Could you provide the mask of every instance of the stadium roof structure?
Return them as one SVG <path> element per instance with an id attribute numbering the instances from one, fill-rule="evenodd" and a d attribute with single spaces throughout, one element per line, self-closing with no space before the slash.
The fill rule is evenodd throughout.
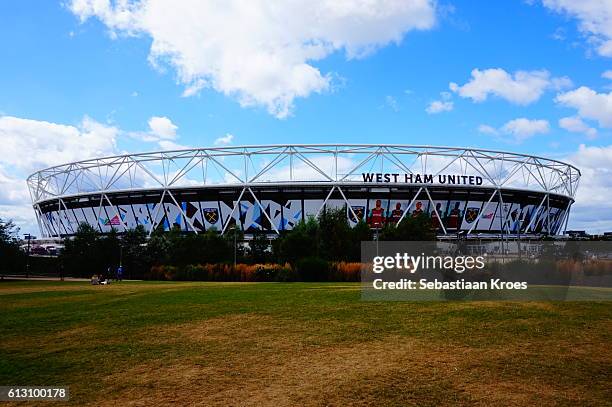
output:
<path id="1" fill-rule="evenodd" d="M 38 171 L 29 176 L 27 181 L 33 205 L 39 219 L 42 212 L 41 205 L 56 204 L 59 210 L 66 209 L 65 199 L 95 195 L 111 205 L 112 195 L 125 192 L 146 191 L 161 191 L 161 201 L 169 198 L 178 205 L 175 195 L 180 190 L 230 187 L 240 190 L 238 201 L 245 195 L 251 197 L 260 205 L 256 192 L 266 187 L 291 186 L 328 186 L 330 190 L 328 198 L 335 189 L 346 199 L 343 191 L 344 187 L 364 185 L 366 174 L 428 175 L 434 179 L 443 174 L 478 177 L 481 182 L 469 188 L 492 191 L 489 203 L 499 191 L 521 191 L 542 194 L 544 200 L 551 196 L 567 199 L 569 207 L 574 200 L 580 177 L 579 169 L 567 163 L 545 157 L 469 147 L 447 147 L 389 144 L 297 144 L 293 145 L 260 145 L 201 148 L 130 154 L 84 160 L 60 165 Z M 439 186 L 435 182 L 413 183 L 411 177 L 409 182 L 429 195 L 429 191 Z M 396 186 L 398 177 L 384 180 L 384 186 Z M 374 178 L 369 181 L 370 186 L 379 184 L 382 178 Z"/>

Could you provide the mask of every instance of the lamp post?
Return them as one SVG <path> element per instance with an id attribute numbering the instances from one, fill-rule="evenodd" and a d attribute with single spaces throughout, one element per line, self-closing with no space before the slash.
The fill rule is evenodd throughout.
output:
<path id="1" fill-rule="evenodd" d="M 37 238 L 28 233 L 27 233 L 23 235 L 25 236 L 24 237 L 27 241 L 26 263 L 26 278 L 29 278 L 29 266 L 30 268 L 29 260 L 30 254 L 31 240 Z"/>
<path id="2" fill-rule="evenodd" d="M 375 233 L 376 245 L 376 255 L 379 256 L 379 227 L 375 228 L 376 234 Z"/>

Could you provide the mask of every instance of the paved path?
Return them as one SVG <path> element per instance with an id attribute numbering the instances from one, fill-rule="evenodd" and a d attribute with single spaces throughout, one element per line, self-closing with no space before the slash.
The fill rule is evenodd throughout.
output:
<path id="1" fill-rule="evenodd" d="M 60 278 L 56 276 L 31 276 L 28 278 L 22 275 L 21 276 L 11 275 L 6 275 L 4 276 L 0 276 L 0 281 L 1 279 L 8 280 L 12 280 L 35 281 L 59 281 Z M 64 281 L 90 281 L 90 279 L 84 278 L 64 277 Z"/>

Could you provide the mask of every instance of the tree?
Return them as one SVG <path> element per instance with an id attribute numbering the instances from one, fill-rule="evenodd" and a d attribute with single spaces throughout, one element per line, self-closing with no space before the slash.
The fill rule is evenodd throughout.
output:
<path id="1" fill-rule="evenodd" d="M 12 220 L 5 221 L 0 217 L 0 243 L 7 244 L 11 244 L 18 243 L 19 237 L 19 228 L 14 224 Z"/>
<path id="2" fill-rule="evenodd" d="M 233 262 L 235 252 L 236 261 L 239 262 L 244 259 L 245 252 L 242 243 L 244 240 L 244 232 L 239 228 L 235 224 L 227 228 L 225 233 L 220 241 L 217 238 L 221 236 L 214 230 L 210 233 L 207 240 L 207 245 L 216 252 L 210 254 L 215 257 L 211 257 L 215 260 L 210 262 L 220 262 L 229 261 Z M 221 243 L 222 241 L 225 247 L 221 248 Z"/>
<path id="3" fill-rule="evenodd" d="M 289 262 L 293 264 L 298 260 L 303 258 L 317 256 L 319 255 L 317 242 L 318 234 L 318 221 L 313 217 L 309 217 L 307 221 L 301 221 L 290 231 L 284 231 L 277 239 L 274 246 L 278 253 L 277 256 L 281 262 Z"/>
<path id="4" fill-rule="evenodd" d="M 138 225 L 136 228 L 126 231 L 121 238 L 122 262 L 125 275 L 131 279 L 134 278 L 142 278 L 147 270 L 146 269 L 147 263 L 145 257 L 147 238 L 147 234 L 144 226 Z"/>
<path id="5" fill-rule="evenodd" d="M 270 244 L 266 234 L 264 231 L 256 231 L 253 236 L 249 243 L 249 255 L 252 262 L 257 263 L 265 263 L 269 258 L 269 251 L 268 251 Z"/>
<path id="6" fill-rule="evenodd" d="M 350 240 L 351 240 L 349 252 L 348 260 L 357 262 L 361 260 L 361 241 L 372 241 L 373 237 L 372 231 L 368 224 L 365 221 L 361 220 L 351 229 L 351 233 Z"/>
<path id="7" fill-rule="evenodd" d="M 100 261 L 103 268 L 102 272 L 106 278 L 114 278 L 116 269 L 119 265 L 121 252 L 121 244 L 116 228 L 111 228 L 110 232 L 103 237 L 99 237 L 97 240 L 98 254 L 100 258 Z"/>
<path id="8" fill-rule="evenodd" d="M 85 222 L 78 225 L 77 231 L 72 239 L 68 238 L 64 238 L 64 249 L 61 254 L 61 260 L 64 265 L 66 271 L 70 274 L 82 277 L 88 277 L 94 274 L 98 274 L 105 271 L 103 254 L 100 251 L 99 238 L 99 234 L 92 226 Z"/>
<path id="9" fill-rule="evenodd" d="M 0 218 L 0 272 L 14 272 L 23 268 L 25 255 L 20 249 L 19 244 L 19 229 L 11 220 L 5 221 Z"/>
<path id="10" fill-rule="evenodd" d="M 432 226 L 431 220 L 426 214 L 421 214 L 416 216 L 405 217 L 400 224 L 396 225 L 390 224 L 385 226 L 381 231 L 379 237 L 379 241 L 430 241 L 436 239 L 435 229 Z"/>
<path id="11" fill-rule="evenodd" d="M 157 229 L 154 230 L 149 239 L 146 247 L 145 254 L 147 266 L 155 265 L 168 264 L 170 259 L 171 243 L 167 234 L 163 230 Z"/>
<path id="12" fill-rule="evenodd" d="M 324 209 L 320 214 L 318 220 L 318 237 L 319 247 L 318 251 L 320 256 L 325 259 L 332 261 L 337 261 L 346 260 L 349 256 L 351 246 L 354 242 L 350 239 L 351 229 L 347 219 L 346 211 L 343 207 L 338 209 Z"/>

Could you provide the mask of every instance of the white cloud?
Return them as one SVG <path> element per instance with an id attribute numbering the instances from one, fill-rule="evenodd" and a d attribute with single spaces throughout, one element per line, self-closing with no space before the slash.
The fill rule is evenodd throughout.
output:
<path id="1" fill-rule="evenodd" d="M 167 151 L 174 150 L 178 150 L 187 149 L 191 147 L 185 145 L 179 144 L 169 140 L 160 140 L 159 139 L 158 144 L 162 150 Z"/>
<path id="2" fill-rule="evenodd" d="M 15 177 L 11 175 L 0 164 L 0 205 L 7 205 L 22 204 L 25 202 L 29 202 L 30 198 L 26 185 L 25 180 L 22 178 Z"/>
<path id="3" fill-rule="evenodd" d="M 602 78 L 608 79 L 612 80 L 612 70 L 608 70 L 604 72 L 601 74 Z"/>
<path id="4" fill-rule="evenodd" d="M 178 128 L 171 120 L 166 117 L 160 117 L 154 116 L 149 119 L 148 123 L 150 130 L 152 134 L 160 139 L 171 140 L 176 139 L 176 131 Z"/>
<path id="5" fill-rule="evenodd" d="M 85 116 L 78 125 L 68 125 L 36 120 L 0 115 L 0 139 L 2 143 L 2 154 L 0 154 L 0 218 L 13 220 L 25 232 L 38 233 L 34 213 L 31 207 L 26 181 L 27 176 L 36 171 L 52 166 L 99 157 L 114 155 L 121 152 L 117 147 L 118 140 L 129 137 L 157 143 L 162 150 L 175 150 L 189 148 L 175 142 L 178 137 L 176 133 L 177 127 L 167 117 L 153 117 L 148 121 L 149 131 L 137 132 L 126 132 L 116 127 L 101 123 Z M 216 140 L 215 144 L 232 142 L 233 137 L 230 133 Z"/>
<path id="6" fill-rule="evenodd" d="M 474 69 L 471 73 L 471 77 L 470 81 L 461 86 L 452 82 L 449 84 L 449 88 L 463 98 L 469 98 L 476 102 L 484 102 L 490 94 L 496 96 L 518 105 L 527 105 L 538 100 L 547 89 L 559 89 L 571 86 L 571 82 L 568 77 L 552 78 L 547 70 L 523 71 L 516 71 L 513 75 L 500 68 L 493 68 L 484 70 Z"/>
<path id="7" fill-rule="evenodd" d="M 395 112 L 398 112 L 399 110 L 399 106 L 397 101 L 393 96 L 389 95 L 388 94 L 385 98 L 385 102 L 388 107 Z"/>
<path id="8" fill-rule="evenodd" d="M 234 136 L 231 134 L 227 133 L 226 135 L 218 138 L 214 141 L 214 145 L 226 145 L 230 144 L 233 140 Z"/>
<path id="9" fill-rule="evenodd" d="M 26 233 L 30 233 L 36 236 L 40 236 L 38 227 L 32 207 L 24 204 L 20 205 L 6 205 L 0 203 L 0 218 L 4 220 L 12 220 L 16 226 L 20 227 L 20 234 Z"/>
<path id="10" fill-rule="evenodd" d="M 103 124 L 85 116 L 79 125 L 74 126 L 8 116 L 0 116 L 0 140 L 2 140 L 2 154 L 0 154 L 0 218 L 13 219 L 18 226 L 22 227 L 22 231 L 35 233 L 37 229 L 33 211 L 30 205 L 30 197 L 25 180 L 28 175 L 37 170 L 52 166 L 95 157 L 107 156 L 116 153 L 116 143 L 119 132 L 117 128 Z"/>
<path id="11" fill-rule="evenodd" d="M 489 125 L 481 124 L 480 126 L 479 124 L 478 131 L 481 133 L 491 135 L 498 135 L 499 133 L 499 131 L 493 127 Z"/>
<path id="12" fill-rule="evenodd" d="M 453 110 L 454 104 L 452 101 L 441 101 L 437 100 L 431 102 L 426 109 L 425 109 L 427 113 L 432 114 L 441 113 L 439 112 L 449 111 Z"/>
<path id="13" fill-rule="evenodd" d="M 514 136 L 515 141 L 520 142 L 537 134 L 544 134 L 549 132 L 550 130 L 549 122 L 545 120 L 532 120 L 524 118 L 518 118 L 509 121 L 501 127 L 501 132 Z"/>
<path id="14" fill-rule="evenodd" d="M 282 2 L 267 0 L 208 2 L 196 0 L 175 2 L 146 0 L 138 1 L 123 0 L 112 3 L 107 0 L 71 0 L 68 8 L 83 21 L 93 17 L 98 18 L 108 27 L 113 38 L 120 34 L 131 36 L 146 35 L 152 39 L 149 60 L 155 66 L 168 65 L 175 69 L 179 82 L 185 85 L 185 96 L 196 94 L 203 88 L 210 88 L 237 99 L 242 106 L 265 106 L 270 113 L 281 119 L 290 115 L 295 99 L 327 91 L 331 88 L 332 74 L 322 72 L 312 63 L 342 50 L 348 59 L 363 57 L 391 43 L 400 43 L 407 31 L 431 29 L 435 23 L 435 8 L 433 0 L 297 0 Z"/>
<path id="15" fill-rule="evenodd" d="M 567 131 L 586 134 L 590 138 L 594 138 L 597 134 L 597 130 L 589 126 L 579 117 L 574 116 L 572 117 L 564 117 L 559 120 L 559 126 Z"/>
<path id="16" fill-rule="evenodd" d="M 594 44 L 598 53 L 603 56 L 612 57 L 612 3 L 608 0 L 543 0 L 543 5 L 556 12 L 566 14 L 578 20 L 580 31 L 586 35 L 590 43 Z"/>
<path id="17" fill-rule="evenodd" d="M 119 132 L 117 128 L 100 123 L 86 116 L 78 126 L 65 125 L 42 121 L 6 116 L 1 116 L 0 121 L 0 140 L 2 140 L 2 153 L 0 157 L 0 165 L 17 170 L 31 171 L 59 164 L 82 160 L 93 157 L 99 157 L 111 154 L 116 150 L 116 142 Z"/>
<path id="18" fill-rule="evenodd" d="M 558 27 L 550 37 L 558 41 L 564 41 L 566 38 L 566 33 L 564 28 L 562 27 Z"/>
<path id="19" fill-rule="evenodd" d="M 550 126 L 548 120 L 535 120 L 524 118 L 518 118 L 506 122 L 501 128 L 497 129 L 491 126 L 484 124 L 482 124 L 477 128 L 480 133 L 491 135 L 496 137 L 501 136 L 499 140 L 512 142 L 518 144 L 535 135 L 540 134 L 547 134 L 550 130 Z"/>
<path id="20" fill-rule="evenodd" d="M 607 93 L 599 93 L 587 87 L 583 86 L 579 88 L 565 93 L 558 94 L 555 99 L 556 103 L 577 109 L 578 115 L 582 118 L 596 120 L 601 127 L 605 127 L 612 128 L 612 92 Z"/>
<path id="21" fill-rule="evenodd" d="M 165 116 L 153 116 L 148 121 L 149 131 L 136 131 L 127 133 L 128 136 L 143 141 L 157 143 L 162 150 L 176 150 L 188 148 L 188 147 L 175 142 L 178 138 L 177 132 L 178 126 Z"/>
<path id="22" fill-rule="evenodd" d="M 563 160 L 576 166 L 581 172 L 580 185 L 577 191 L 576 201 L 572 208 L 572 212 L 570 216 L 569 229 L 585 229 L 594 233 L 599 233 L 612 230 L 612 221 L 609 216 L 612 211 L 612 175 L 612 145 L 599 147 L 581 145 L 576 152 L 568 156 Z"/>
<path id="23" fill-rule="evenodd" d="M 425 110 L 429 114 L 435 114 L 446 111 L 451 111 L 454 107 L 454 103 L 451 101 L 452 97 L 452 93 L 450 92 L 444 91 L 440 93 L 440 100 L 436 100 L 431 102 L 430 103 Z"/>

